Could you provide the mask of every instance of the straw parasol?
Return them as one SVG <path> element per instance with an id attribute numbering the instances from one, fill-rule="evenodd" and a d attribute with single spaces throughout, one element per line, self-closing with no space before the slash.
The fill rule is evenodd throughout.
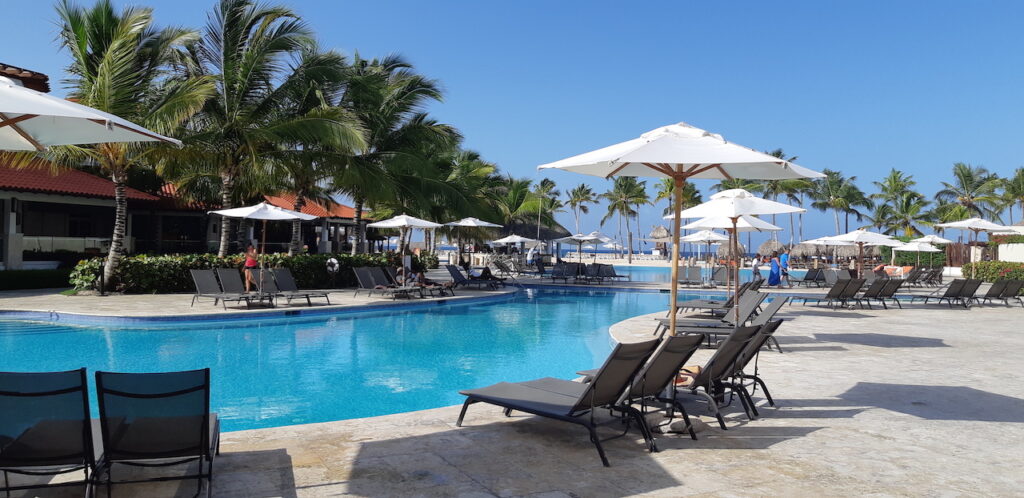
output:
<path id="1" fill-rule="evenodd" d="M 607 179 L 616 176 L 671 178 L 673 182 L 673 212 L 677 214 L 682 210 L 682 188 L 685 181 L 692 179 L 751 179 L 772 180 L 802 178 L 820 178 L 824 175 L 789 162 L 727 141 L 721 135 L 713 134 L 685 123 L 678 123 L 650 131 L 637 138 L 540 166 L 537 169 L 560 169 Z M 670 295 L 670 333 L 675 334 L 678 281 L 680 223 L 678 215 L 673 222 L 673 239 L 672 276 Z"/>
<path id="2" fill-rule="evenodd" d="M 728 259 L 741 257 L 739 255 L 745 254 L 746 250 L 745 246 L 738 241 L 734 243 L 735 247 L 735 252 L 730 251 L 730 247 L 726 244 L 720 245 L 715 254 L 720 258 Z"/>
<path id="3" fill-rule="evenodd" d="M 785 251 L 785 246 L 777 240 L 773 239 L 770 239 L 765 242 L 761 244 L 758 248 L 757 252 L 762 255 L 769 254 L 777 251 L 781 253 Z"/>
<path id="4" fill-rule="evenodd" d="M 815 256 L 819 254 L 821 246 L 810 244 L 805 243 L 801 243 L 796 245 L 790 249 L 790 255 L 794 257 L 804 257 Z"/>

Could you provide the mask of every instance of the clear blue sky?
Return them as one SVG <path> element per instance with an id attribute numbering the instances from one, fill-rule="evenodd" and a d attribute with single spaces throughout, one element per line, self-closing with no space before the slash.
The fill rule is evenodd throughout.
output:
<path id="1" fill-rule="evenodd" d="M 1024 1 L 768 2 L 759 1 L 693 2 L 505 2 L 339 1 L 289 0 L 290 5 L 310 22 L 324 45 L 369 56 L 401 52 L 422 72 L 443 82 L 447 101 L 430 109 L 439 119 L 457 126 L 466 136 L 465 144 L 513 175 L 541 179 L 534 166 L 633 137 L 655 127 L 683 120 L 755 149 L 782 148 L 804 166 L 819 170 L 830 167 L 858 177 L 862 189 L 894 167 L 912 173 L 929 197 L 947 179 L 953 162 L 977 163 L 1005 176 L 1024 163 L 1024 80 L 1024 45 L 1020 28 L 1024 13 Z M 51 2 L 22 2 L 7 11 L 3 61 L 48 73 L 58 79 L 67 58 L 55 45 L 55 16 Z M 154 6 L 159 23 L 202 26 L 213 0 L 153 0 L 139 4 Z M 549 175 L 564 191 L 583 181 L 604 192 L 606 181 L 557 171 Z M 810 213 L 806 235 L 815 237 L 833 232 L 830 214 Z M 643 232 L 658 222 L 663 205 L 643 211 Z M 583 228 L 596 229 L 600 214 L 590 215 Z M 572 230 L 570 213 L 559 217 Z M 706 191 L 711 181 L 697 182 Z M 603 230 L 614 232 L 614 221 Z"/>

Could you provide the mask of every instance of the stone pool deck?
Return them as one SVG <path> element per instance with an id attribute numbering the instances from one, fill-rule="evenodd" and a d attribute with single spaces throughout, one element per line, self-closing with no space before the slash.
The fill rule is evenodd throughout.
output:
<path id="1" fill-rule="evenodd" d="M 364 419 L 225 433 L 222 439 L 222 454 L 216 461 L 213 495 L 227 497 L 417 496 L 803 496 L 1020 496 L 1024 490 L 1024 378 L 1019 355 L 1024 348 L 1024 309 L 991 306 L 952 310 L 943 305 L 915 305 L 903 310 L 833 310 L 795 305 L 784 307 L 779 316 L 788 320 L 777 333 L 785 353 L 764 352 L 758 366 L 779 406 L 771 409 L 757 393 L 762 418 L 748 422 L 738 405 L 725 409 L 729 430 L 722 432 L 696 402 L 686 404 L 691 413 L 702 415 L 698 442 L 668 434 L 658 437 L 660 453 L 646 453 L 636 433 L 604 444 L 613 467 L 603 468 L 582 428 L 517 414 L 506 419 L 496 407 L 471 406 L 463 428 L 454 427 L 458 406 Z M 193 496 L 194 482 L 116 487 L 114 496 Z M 614 327 L 618 333 L 643 335 L 650 320 L 641 316 Z M 712 352 L 703 349 L 691 363 L 702 363 Z M 7 299 L 0 297 L 0 309 L 6 308 Z M 569 379 L 576 368 L 566 368 Z"/>

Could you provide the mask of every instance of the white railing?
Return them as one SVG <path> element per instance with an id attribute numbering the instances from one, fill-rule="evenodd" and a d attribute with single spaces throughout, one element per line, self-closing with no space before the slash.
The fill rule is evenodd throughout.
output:
<path id="1" fill-rule="evenodd" d="M 110 247 L 110 238 L 82 237 L 31 236 L 24 236 L 22 242 L 22 247 L 24 251 L 34 251 L 51 252 L 61 250 L 77 252 L 83 252 L 87 249 L 92 248 L 96 248 L 105 252 Z M 125 242 L 129 249 L 131 248 L 131 240 L 130 239 Z"/>

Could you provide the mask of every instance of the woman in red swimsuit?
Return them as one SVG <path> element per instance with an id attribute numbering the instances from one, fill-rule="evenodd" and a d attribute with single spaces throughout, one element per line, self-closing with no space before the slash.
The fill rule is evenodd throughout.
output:
<path id="1" fill-rule="evenodd" d="M 249 244 L 246 250 L 244 267 L 246 292 L 251 292 L 251 286 L 256 284 L 255 275 L 255 271 L 258 267 L 257 253 L 255 247 L 251 244 Z"/>

